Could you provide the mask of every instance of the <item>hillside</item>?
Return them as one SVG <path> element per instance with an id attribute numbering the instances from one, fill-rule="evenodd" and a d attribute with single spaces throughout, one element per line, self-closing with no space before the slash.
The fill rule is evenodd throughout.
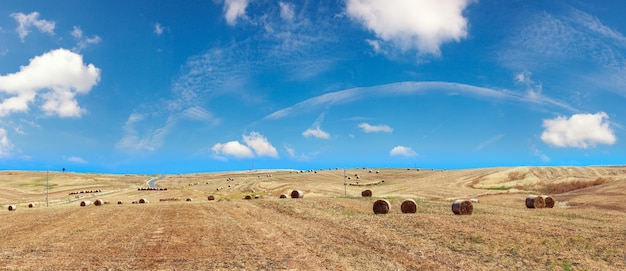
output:
<path id="1" fill-rule="evenodd" d="M 626 167 L 517 167 L 458 170 L 375 169 L 351 169 L 346 171 L 333 169 L 302 171 L 253 171 L 168 175 L 157 181 L 157 185 L 168 190 L 140 191 L 153 176 L 61 173 L 6 171 L 0 173 L 0 270 L 57 270 L 61 269 L 116 270 L 179 270 L 202 269 L 225 270 L 459 270 L 622 270 L 626 268 L 626 213 Z M 550 194 L 558 201 L 554 209 L 527 209 L 523 202 L 528 194 Z M 477 198 L 472 216 L 455 216 L 450 209 L 451 201 L 460 198 Z M 391 204 L 391 212 L 385 215 L 373 215 L 372 202 L 385 197 Z M 401 214 L 399 205 L 407 197 L 418 202 L 417 214 Z M 302 199 L 279 199 L 280 194 L 289 194 L 294 188 L 305 192 Z M 108 200 L 104 206 L 78 206 L 81 200 Z M 372 189 L 373 198 L 361 198 L 363 189 Z M 49 184 L 49 207 L 45 207 L 46 179 Z M 148 200 L 148 204 L 130 204 L 141 198 Z M 17 211 L 7 211 L 8 205 L 16 205 Z M 260 199 L 243 200 L 246 194 Z"/>

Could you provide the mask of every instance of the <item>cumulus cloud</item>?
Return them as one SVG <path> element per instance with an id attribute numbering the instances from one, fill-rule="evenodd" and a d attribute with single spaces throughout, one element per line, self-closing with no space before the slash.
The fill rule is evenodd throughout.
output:
<path id="1" fill-rule="evenodd" d="M 225 0 L 224 3 L 224 12 L 226 20 L 229 25 L 233 26 L 237 23 L 236 22 L 239 17 L 245 16 L 245 11 L 247 7 L 248 3 L 248 0 Z"/>
<path id="2" fill-rule="evenodd" d="M 38 19 L 40 13 L 36 12 L 33 12 L 27 15 L 23 13 L 12 13 L 10 16 L 14 18 L 18 24 L 16 31 L 23 43 L 25 39 L 30 32 L 30 28 L 34 27 L 38 29 L 40 32 L 49 34 L 50 35 L 54 35 L 55 23 L 54 21 L 49 21 L 41 19 Z"/>
<path id="3" fill-rule="evenodd" d="M 100 37 L 96 35 L 89 37 L 84 36 L 83 33 L 82 29 L 80 27 L 74 26 L 72 33 L 71 31 L 72 36 L 76 39 L 77 43 L 77 44 L 72 50 L 76 52 L 79 52 L 84 49 L 88 46 L 94 44 L 98 44 L 102 41 Z"/>
<path id="4" fill-rule="evenodd" d="M 217 143 L 210 149 L 214 152 L 214 157 L 218 159 L 226 159 L 226 156 L 230 156 L 239 159 L 255 157 L 255 154 L 260 157 L 265 156 L 274 158 L 278 158 L 278 153 L 276 149 L 262 134 L 254 131 L 247 135 L 242 135 L 245 145 L 237 141 L 232 141 L 225 143 Z"/>
<path id="5" fill-rule="evenodd" d="M 87 161 L 80 157 L 75 156 L 71 156 L 65 159 L 66 161 L 78 164 L 87 164 Z"/>
<path id="6" fill-rule="evenodd" d="M 617 141 L 612 129 L 609 126 L 609 116 L 604 112 L 600 112 L 595 114 L 574 114 L 569 118 L 562 116 L 552 119 L 543 120 L 543 126 L 545 129 L 541 136 L 542 141 L 549 145 L 557 147 L 572 147 L 585 149 L 594 147 L 598 144 L 603 144 L 612 145 Z"/>
<path id="7" fill-rule="evenodd" d="M 219 143 L 215 144 L 212 149 L 216 157 L 230 156 L 234 157 L 238 159 L 249 158 L 253 158 L 254 156 L 251 149 L 237 141 L 231 141 L 223 144 Z"/>
<path id="8" fill-rule="evenodd" d="M 366 133 L 376 133 L 380 132 L 389 133 L 393 132 L 393 129 L 390 127 L 386 125 L 380 124 L 382 125 L 371 125 L 367 123 L 362 123 L 357 126 L 360 128 Z"/>
<path id="9" fill-rule="evenodd" d="M 33 103 L 38 94 L 43 102 L 41 109 L 48 115 L 56 115 L 60 117 L 80 117 L 84 111 L 79 105 L 76 99 L 76 95 L 87 94 L 97 84 L 100 78 L 100 70 L 92 64 L 84 65 L 82 56 L 65 49 L 57 49 L 31 59 L 29 65 L 20 67 L 20 71 L 12 74 L 0 75 L 0 92 L 10 96 L 0 101 L 0 117 L 16 112 L 28 112 L 29 104 Z"/>
<path id="10" fill-rule="evenodd" d="M 416 50 L 421 54 L 427 54 L 440 55 L 440 45 L 446 42 L 453 41 L 458 42 L 467 36 L 467 20 L 462 14 L 464 10 L 473 0 L 438 0 L 424 1 L 402 0 L 391 1 L 385 0 L 346 0 L 346 12 L 351 19 L 364 25 L 368 30 L 373 31 L 378 39 L 391 44 L 402 51 Z"/>
<path id="11" fill-rule="evenodd" d="M 5 129 L 4 128 L 0 128 L 0 158 L 11 156 L 14 146 L 11 142 L 8 137 Z"/>
<path id="12" fill-rule="evenodd" d="M 417 156 L 417 153 L 410 148 L 411 147 L 399 146 L 395 146 L 390 152 L 390 156 L 398 156 L 413 157 Z"/>
<path id="13" fill-rule="evenodd" d="M 248 135 L 243 135 L 243 139 L 246 145 L 253 149 L 257 156 L 265 156 L 269 157 L 278 158 L 278 154 L 276 149 L 269 142 L 266 137 L 257 132 L 252 132 Z"/>

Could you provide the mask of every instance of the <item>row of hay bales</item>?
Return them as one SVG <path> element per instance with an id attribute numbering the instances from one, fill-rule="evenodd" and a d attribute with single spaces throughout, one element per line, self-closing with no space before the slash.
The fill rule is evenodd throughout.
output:
<path id="1" fill-rule="evenodd" d="M 555 200 L 550 196 L 544 195 L 529 195 L 526 199 L 525 203 L 527 208 L 535 209 L 544 208 L 553 208 L 555 204 Z"/>
<path id="2" fill-rule="evenodd" d="M 384 199 L 379 199 L 374 202 L 373 207 L 373 212 L 376 214 L 386 214 L 390 211 L 391 207 L 390 202 Z M 417 209 L 417 205 L 415 201 L 412 199 L 405 199 L 402 203 L 400 207 L 402 213 L 416 213 Z"/>
<path id="3" fill-rule="evenodd" d="M 551 196 L 543 195 L 531 195 L 526 198 L 526 204 L 527 208 L 553 208 L 555 204 L 555 200 Z M 463 200 L 465 199 L 458 199 L 453 202 L 451 207 L 452 211 L 455 215 L 472 215 L 474 208 L 473 203 L 477 203 L 478 199 Z M 390 209 L 390 205 L 388 201 L 383 199 L 381 199 L 374 202 L 373 208 L 374 214 L 384 214 L 388 213 Z M 402 213 L 416 213 L 416 204 L 414 200 L 410 199 L 407 199 L 402 202 L 401 207 Z M 364 190 L 362 196 L 371 196 L 371 191 L 368 195 Z"/>
<path id="4" fill-rule="evenodd" d="M 13 211 L 17 210 L 17 205 L 13 204 L 11 205 L 9 205 L 7 209 L 9 210 L 7 211 Z M 35 204 L 34 203 L 30 203 L 26 206 L 29 208 L 34 208 L 35 206 Z"/>
<path id="5" fill-rule="evenodd" d="M 90 193 L 99 193 L 103 191 L 101 189 L 97 189 L 95 190 L 86 190 L 71 192 L 68 194 L 71 195 L 81 194 Z"/>
<path id="6" fill-rule="evenodd" d="M 473 211 L 473 203 L 469 200 L 455 200 L 452 204 L 452 210 L 455 215 L 471 215 Z M 373 207 L 373 212 L 376 214 L 386 214 L 390 211 L 391 207 L 390 202 L 384 199 L 379 199 L 374 202 Z M 417 209 L 417 203 L 412 199 L 405 199 L 401 204 L 400 208 L 402 213 L 408 214 L 411 213 L 416 213 Z"/>
<path id="7" fill-rule="evenodd" d="M 371 182 L 363 183 L 358 182 L 350 183 L 348 184 L 351 186 L 371 186 L 380 184 L 385 182 L 384 180 L 380 180 L 380 181 Z"/>
<path id="8" fill-rule="evenodd" d="M 138 191 L 166 191 L 169 190 L 165 187 L 138 187 Z"/>
<path id="9" fill-rule="evenodd" d="M 168 198 L 161 198 L 158 200 L 162 202 L 175 201 L 179 201 L 180 199 L 176 197 L 172 197 Z"/>
<path id="10" fill-rule="evenodd" d="M 109 201 L 100 199 L 98 199 L 93 202 L 93 205 L 97 206 L 101 206 L 107 204 L 109 204 Z M 143 198 L 139 199 L 141 200 L 136 200 L 132 201 L 132 204 L 138 204 L 136 203 L 142 204 L 150 202 L 147 199 Z M 88 200 L 84 200 L 80 202 L 80 206 L 83 207 L 84 207 L 88 206 L 92 204 L 92 202 Z M 123 200 L 122 202 L 121 200 L 116 203 L 119 205 L 123 204 Z"/>

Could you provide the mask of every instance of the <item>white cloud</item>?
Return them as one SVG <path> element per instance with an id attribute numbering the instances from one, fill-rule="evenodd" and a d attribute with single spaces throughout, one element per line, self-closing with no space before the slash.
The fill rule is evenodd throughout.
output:
<path id="1" fill-rule="evenodd" d="M 291 147 L 286 145 L 285 147 L 284 145 L 285 150 L 288 154 L 290 158 L 299 161 L 308 161 L 309 159 L 309 157 L 307 155 L 303 154 L 298 154 L 295 149 Z"/>
<path id="2" fill-rule="evenodd" d="M 200 121 L 208 122 L 214 125 L 216 125 L 220 123 L 219 119 L 215 117 L 213 113 L 199 106 L 195 106 L 185 109 L 182 113 L 182 115 L 188 118 Z"/>
<path id="3" fill-rule="evenodd" d="M 399 146 L 395 146 L 390 152 L 390 156 L 398 156 L 413 157 L 417 156 L 417 153 L 410 148 L 411 147 Z"/>
<path id="4" fill-rule="evenodd" d="M 238 159 L 249 158 L 253 158 L 254 156 L 251 149 L 237 141 L 231 141 L 223 144 L 219 143 L 215 144 L 212 148 L 212 150 L 217 158 L 221 158 L 224 156 L 230 156 L 234 157 Z"/>
<path id="5" fill-rule="evenodd" d="M 498 141 L 499 140 L 501 139 L 506 135 L 502 134 L 498 134 L 487 140 L 478 145 L 475 149 L 475 151 L 478 151 L 491 144 Z"/>
<path id="6" fill-rule="evenodd" d="M 374 32 L 377 38 L 389 43 L 403 51 L 416 50 L 421 54 L 427 54 L 440 55 L 440 44 L 451 41 L 459 41 L 467 36 L 467 20 L 462 14 L 464 10 L 473 0 L 428 0 L 424 1 L 404 0 L 389 1 L 385 0 L 346 0 L 346 10 L 349 17 L 362 24 L 368 29 Z"/>
<path id="7" fill-rule="evenodd" d="M 14 18 L 18 24 L 16 31 L 20 37 L 21 41 L 24 42 L 25 38 L 30 32 L 30 28 L 34 26 L 42 33 L 46 33 L 50 35 L 54 35 L 55 21 L 39 20 L 39 12 L 33 12 L 27 15 L 23 13 L 12 13 L 10 16 Z"/>
<path id="8" fill-rule="evenodd" d="M 564 109 L 568 111 L 576 112 L 577 110 L 569 105 L 560 101 L 552 99 L 544 95 L 539 99 L 532 99 L 527 96 L 508 90 L 499 90 L 451 82 L 420 82 L 408 81 L 374 86 L 353 88 L 324 94 L 319 96 L 313 97 L 289 107 L 274 112 L 264 117 L 264 119 L 279 119 L 287 116 L 310 111 L 314 109 L 325 108 L 329 108 L 335 105 L 351 103 L 359 100 L 380 97 L 407 96 L 414 96 L 423 94 L 431 91 L 444 92 L 452 94 L 461 94 L 490 100 L 522 102 L 556 107 Z"/>
<path id="9" fill-rule="evenodd" d="M 141 150 L 154 151 L 162 145 L 165 137 L 173 127 L 175 123 L 175 118 L 169 118 L 164 126 L 159 128 L 148 131 L 145 136 L 140 136 L 138 131 L 135 128 L 137 124 L 145 119 L 144 114 L 133 113 L 128 118 L 123 128 L 124 132 L 123 138 L 117 142 L 116 147 L 123 150 Z"/>
<path id="10" fill-rule="evenodd" d="M 0 128 L 0 158 L 8 157 L 8 156 L 12 155 L 12 151 L 14 147 L 14 146 L 11 142 L 8 137 L 5 129 L 4 128 Z"/>
<path id="11" fill-rule="evenodd" d="M 330 134 L 322 130 L 320 127 L 322 123 L 325 116 L 325 113 L 321 113 L 316 120 L 312 125 L 312 127 L 303 132 L 302 135 L 306 138 L 313 137 L 321 139 L 328 139 L 330 138 Z"/>
<path id="12" fill-rule="evenodd" d="M 65 160 L 69 162 L 80 164 L 87 164 L 88 162 L 82 158 L 80 157 L 75 156 L 71 156 L 65 159 Z"/>
<path id="13" fill-rule="evenodd" d="M 252 132 L 248 135 L 243 135 L 243 139 L 247 146 L 253 149 L 257 156 L 266 156 L 276 158 L 278 158 L 278 154 L 276 149 L 271 144 L 264 136 L 257 132 Z"/>
<path id="14" fill-rule="evenodd" d="M 320 127 L 313 127 L 315 128 L 310 128 L 303 132 L 302 134 L 305 138 L 314 137 L 322 139 L 328 139 L 330 138 L 330 134 L 320 129 Z"/>
<path id="15" fill-rule="evenodd" d="M 552 119 L 543 120 L 543 126 L 545 129 L 541 136 L 542 141 L 549 145 L 560 147 L 573 147 L 586 149 L 587 148 L 594 147 L 598 144 L 604 144 L 611 145 L 616 142 L 616 138 L 612 130 L 609 126 L 609 116 L 604 112 L 600 112 L 595 114 L 574 114 L 569 118 L 562 116 Z"/>
<path id="16" fill-rule="evenodd" d="M 158 36 L 162 35 L 162 34 L 164 31 L 164 27 L 159 23 L 155 23 L 154 26 L 154 33 Z"/>
<path id="17" fill-rule="evenodd" d="M 360 128 L 366 133 L 373 133 L 382 132 L 389 133 L 393 132 L 393 129 L 390 127 L 386 125 L 380 124 L 382 125 L 371 125 L 367 123 L 362 123 L 357 126 Z"/>
<path id="18" fill-rule="evenodd" d="M 231 156 L 239 159 L 248 158 L 252 158 L 256 156 L 265 156 L 274 158 L 278 158 L 278 153 L 277 151 L 262 134 L 254 131 L 247 135 L 242 135 L 245 145 L 237 141 L 232 141 L 225 143 L 217 143 L 210 149 L 214 152 L 214 157 L 218 159 L 226 159 L 226 156 Z"/>
<path id="19" fill-rule="evenodd" d="M 245 11 L 247 7 L 248 3 L 248 0 L 225 0 L 224 5 L 224 11 L 226 20 L 229 25 L 233 26 L 237 23 L 236 22 L 239 17 L 245 16 Z"/>
<path id="20" fill-rule="evenodd" d="M 34 102 L 38 94 L 43 101 L 41 108 L 47 115 L 56 115 L 60 117 L 80 117 L 84 111 L 78 104 L 76 96 L 80 94 L 87 94 L 98 82 L 100 78 L 100 70 L 92 64 L 84 65 L 82 56 L 65 49 L 57 49 L 31 59 L 29 65 L 20 67 L 20 71 L 12 74 L 0 75 L 0 93 L 4 93 L 11 97 L 4 99 L 0 104 L 0 117 L 16 112 L 28 112 L 30 103 Z"/>
<path id="21" fill-rule="evenodd" d="M 294 18 L 294 5 L 290 3 L 280 2 L 279 1 L 280 11 L 280 16 L 283 20 L 291 22 Z"/>
<path id="22" fill-rule="evenodd" d="M 83 49 L 84 49 L 89 45 L 95 44 L 99 44 L 101 42 L 101 38 L 99 36 L 95 35 L 91 37 L 85 37 L 83 36 L 83 32 L 80 27 L 74 26 L 72 31 L 71 33 L 73 37 L 77 40 L 77 44 L 72 50 L 72 51 L 79 52 Z"/>

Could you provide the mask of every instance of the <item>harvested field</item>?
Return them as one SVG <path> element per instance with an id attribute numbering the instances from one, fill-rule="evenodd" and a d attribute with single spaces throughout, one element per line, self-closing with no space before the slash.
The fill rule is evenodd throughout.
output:
<path id="1" fill-rule="evenodd" d="M 525 197 L 541 191 L 518 191 L 513 184 L 509 189 L 473 188 L 498 186 L 514 168 L 481 169 L 450 171 L 408 171 L 404 169 L 382 169 L 379 174 L 367 174 L 368 170 L 349 170 L 365 179 L 369 176 L 386 179 L 385 183 L 377 186 L 375 198 L 360 198 L 361 187 L 343 186 L 343 172 L 331 170 L 297 174 L 289 171 L 245 172 L 196 174 L 186 180 L 184 175 L 158 180 L 169 191 L 137 192 L 137 181 L 125 181 L 123 175 L 108 183 L 102 190 L 115 192 L 97 196 L 104 200 L 130 202 L 142 197 L 155 203 L 80 207 L 77 200 L 66 192 L 84 189 L 74 182 L 69 186 L 51 179 L 50 207 L 22 208 L 9 212 L 6 208 L 12 204 L 24 206 L 29 202 L 45 202 L 45 193 L 11 179 L 13 175 L 0 171 L 0 197 L 0 241 L 0 270 L 105 270 L 188 270 L 201 269 L 226 270 L 509 270 L 626 270 L 626 211 L 621 203 L 626 197 L 626 172 L 623 167 L 587 167 L 574 170 L 549 169 L 554 179 L 599 178 L 593 174 L 611 176 L 611 180 L 598 185 L 550 196 L 556 200 L 554 208 L 535 210 L 525 208 Z M 482 203 L 475 205 L 472 216 L 455 216 L 449 209 L 453 198 L 477 198 Z M 373 199 L 386 199 L 392 207 L 387 215 L 373 215 L 372 208 Z M 160 198 L 205 198 L 222 185 L 218 201 L 159 201 Z M 404 215 L 399 207 L 405 198 L 414 199 L 419 207 L 413 215 Z M 279 195 L 290 193 L 295 186 L 308 196 L 297 200 L 280 200 Z M 258 200 L 242 200 L 251 190 L 264 197 Z M 532 170 L 525 178 L 540 174 L 535 168 L 524 168 Z M 31 171 L 34 180 L 43 176 Z M 557 176 L 568 172 L 577 176 Z M 257 178 L 270 173 L 272 178 Z M 189 187 L 193 181 L 202 184 Z M 85 189 L 94 183 L 86 182 Z"/>

